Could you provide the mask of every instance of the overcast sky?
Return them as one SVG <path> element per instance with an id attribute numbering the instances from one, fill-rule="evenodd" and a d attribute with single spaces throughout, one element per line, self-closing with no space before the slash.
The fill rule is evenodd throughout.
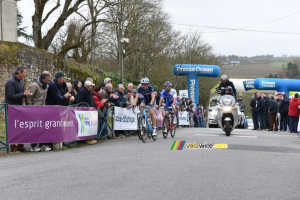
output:
<path id="1" fill-rule="evenodd" d="M 272 54 L 276 56 L 287 55 L 300 55 L 300 0 L 163 0 L 163 8 L 169 15 L 174 28 L 185 33 L 197 31 L 201 33 L 204 41 L 212 45 L 215 53 L 225 55 L 231 55 L 252 56 L 264 54 Z M 34 7 L 33 0 L 21 0 L 18 4 L 24 17 L 23 25 L 28 26 L 28 31 L 30 31 L 32 24 L 31 17 L 34 11 Z M 258 32 L 209 28 L 204 27 L 212 27 L 254 30 L 263 32 Z M 271 32 L 280 32 L 297 33 L 291 34 L 284 33 L 280 34 Z"/>

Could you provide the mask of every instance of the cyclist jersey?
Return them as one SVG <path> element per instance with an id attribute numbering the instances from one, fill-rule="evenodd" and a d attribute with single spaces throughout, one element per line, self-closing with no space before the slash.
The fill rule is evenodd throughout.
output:
<path id="1" fill-rule="evenodd" d="M 176 103 L 177 101 L 177 93 L 175 89 L 171 89 L 170 92 L 167 92 L 166 89 L 163 89 L 161 92 L 161 97 L 164 98 L 165 98 L 166 102 L 165 101 L 166 105 L 166 106 L 170 107 L 173 102 L 173 99 L 176 98 Z"/>
<path id="2" fill-rule="evenodd" d="M 150 85 L 145 89 L 145 90 L 141 87 L 138 88 L 137 93 L 138 94 L 143 96 L 143 101 L 141 102 L 147 105 L 149 105 L 152 99 L 152 98 L 151 94 L 154 93 L 154 87 Z M 155 104 L 155 101 L 152 103 Z"/>

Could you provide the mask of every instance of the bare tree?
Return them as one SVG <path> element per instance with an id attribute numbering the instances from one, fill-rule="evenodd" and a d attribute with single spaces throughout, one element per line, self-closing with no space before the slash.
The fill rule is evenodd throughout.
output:
<path id="1" fill-rule="evenodd" d="M 50 1 L 48 0 L 34 0 L 35 6 L 35 11 L 33 17 L 32 15 L 33 26 L 32 24 L 33 32 L 33 42 L 34 40 L 35 47 L 42 49 L 48 50 L 54 38 L 58 32 L 64 25 L 67 19 L 75 12 L 80 8 L 80 5 L 86 0 L 65 0 L 63 5 L 61 14 L 59 16 L 52 27 L 48 30 L 44 37 L 42 34 L 42 28 L 45 23 L 46 23 L 50 16 L 52 14 L 60 8 L 61 8 L 61 2 L 60 0 L 56 0 L 56 4 L 43 18 L 46 4 Z M 74 2 L 73 4 L 71 3 Z"/>

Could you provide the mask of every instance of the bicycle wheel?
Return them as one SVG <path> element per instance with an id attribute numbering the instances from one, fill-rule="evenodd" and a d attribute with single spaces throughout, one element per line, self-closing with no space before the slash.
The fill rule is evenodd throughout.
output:
<path id="1" fill-rule="evenodd" d="M 174 115 L 172 118 L 172 128 L 170 131 L 170 134 L 172 138 L 175 136 L 176 128 L 176 124 L 173 123 L 174 121 Z"/>
<path id="2" fill-rule="evenodd" d="M 143 115 L 141 115 L 139 121 L 139 130 L 140 128 L 139 133 L 139 137 L 145 144 L 147 140 L 147 131 L 148 133 L 147 129 L 145 119 Z"/>
<path id="3" fill-rule="evenodd" d="M 151 134 L 148 130 L 148 138 L 150 139 L 152 136 L 152 132 Z"/>
<path id="4" fill-rule="evenodd" d="M 162 130 L 164 139 L 166 139 L 168 135 L 169 130 L 168 125 L 168 117 L 166 114 L 163 119 L 163 123 Z M 165 129 L 167 129 L 166 133 L 165 131 L 164 133 Z"/>
<path id="5" fill-rule="evenodd" d="M 142 128 L 141 121 L 141 117 L 139 117 L 138 120 L 138 130 L 137 131 L 139 139 L 141 140 L 141 133 L 140 133 Z"/>
<path id="6" fill-rule="evenodd" d="M 148 121 L 146 125 L 147 129 L 147 133 L 149 140 L 152 136 L 152 133 L 150 132 L 148 128 L 148 123 L 149 123 Z M 151 124 L 150 125 L 152 128 L 152 132 L 153 130 L 153 128 Z"/>

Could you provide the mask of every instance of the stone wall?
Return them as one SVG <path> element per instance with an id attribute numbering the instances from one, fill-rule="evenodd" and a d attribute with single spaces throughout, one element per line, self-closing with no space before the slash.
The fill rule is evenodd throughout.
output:
<path id="1" fill-rule="evenodd" d="M 82 73 L 78 67 L 70 70 L 64 62 L 58 62 L 54 55 L 44 50 L 39 49 L 31 47 L 21 43 L 13 42 L 0 42 L 0 102 L 4 102 L 5 96 L 5 83 L 11 76 L 14 72 L 14 70 L 17 66 L 22 65 L 27 68 L 27 75 L 24 81 L 26 88 L 35 80 L 40 76 L 41 72 L 46 70 L 54 74 L 59 71 L 61 71 L 65 73 L 74 80 L 84 80 L 90 74 Z"/>

